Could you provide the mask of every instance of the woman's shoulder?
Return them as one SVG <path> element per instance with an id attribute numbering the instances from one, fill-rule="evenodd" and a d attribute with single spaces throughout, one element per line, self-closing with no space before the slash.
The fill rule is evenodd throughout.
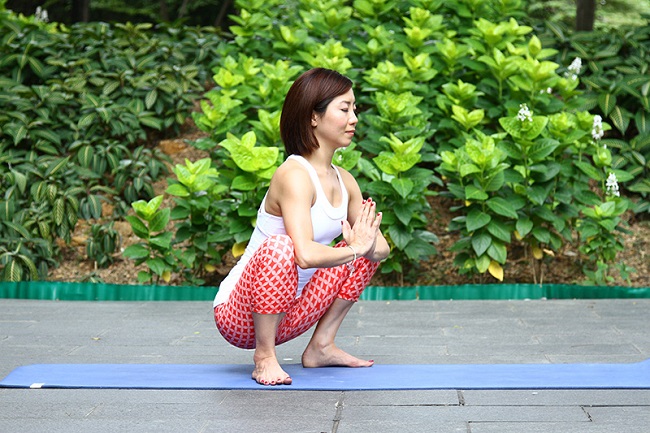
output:
<path id="1" fill-rule="evenodd" d="M 293 203 L 303 201 L 308 202 L 313 201 L 316 193 L 308 172 L 298 161 L 287 160 L 279 166 L 272 177 L 267 195 L 266 206 L 267 212 L 274 215 L 282 216 L 282 203 L 292 202 Z"/>
<path id="2" fill-rule="evenodd" d="M 276 170 L 271 180 L 271 186 L 279 187 L 283 190 L 294 187 L 299 186 L 303 187 L 311 185 L 310 176 L 306 168 L 297 161 L 292 159 L 286 159 Z"/>
<path id="3" fill-rule="evenodd" d="M 273 177 L 292 178 L 296 177 L 300 178 L 309 177 L 309 174 L 306 168 L 301 163 L 294 159 L 291 158 L 284 161 L 276 170 Z"/>

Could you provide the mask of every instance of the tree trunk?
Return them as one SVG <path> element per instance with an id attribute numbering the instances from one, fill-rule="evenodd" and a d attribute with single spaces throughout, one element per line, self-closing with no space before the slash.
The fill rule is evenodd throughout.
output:
<path id="1" fill-rule="evenodd" d="M 222 3 L 220 11 L 215 21 L 214 27 L 221 27 L 226 18 L 228 10 L 232 2 L 232 0 L 223 0 Z"/>
<path id="2" fill-rule="evenodd" d="M 169 9 L 166 0 L 160 0 L 159 3 L 159 14 L 160 20 L 164 22 L 168 22 L 169 20 Z"/>
<path id="3" fill-rule="evenodd" d="M 596 0 L 577 0 L 576 23 L 576 31 L 592 31 L 594 26 L 596 5 Z"/>
<path id="4" fill-rule="evenodd" d="M 72 22 L 89 22 L 90 10 L 90 0 L 72 0 L 72 10 L 71 12 Z"/>
<path id="5" fill-rule="evenodd" d="M 189 0 L 183 0 L 183 2 L 180 7 L 178 13 L 178 18 L 182 18 L 186 15 L 187 11 L 188 4 Z"/>

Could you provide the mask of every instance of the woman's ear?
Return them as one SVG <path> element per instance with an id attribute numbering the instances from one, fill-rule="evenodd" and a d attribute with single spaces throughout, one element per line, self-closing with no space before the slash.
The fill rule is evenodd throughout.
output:
<path id="1" fill-rule="evenodd" d="M 313 113 L 311 119 L 311 125 L 312 127 L 316 127 L 317 125 L 317 114 L 315 113 Z"/>

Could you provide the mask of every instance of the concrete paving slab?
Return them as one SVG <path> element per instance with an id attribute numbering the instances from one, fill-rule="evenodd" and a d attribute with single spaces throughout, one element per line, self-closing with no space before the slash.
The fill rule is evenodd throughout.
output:
<path id="1" fill-rule="evenodd" d="M 384 391 L 380 392 L 358 391 L 349 391 L 345 392 L 345 407 L 360 406 L 457 406 L 461 404 L 459 398 L 459 391 L 453 390 L 400 390 L 396 391 Z"/>
<path id="2" fill-rule="evenodd" d="M 608 404 L 604 406 L 585 407 L 585 410 L 590 418 L 594 423 L 613 423 L 621 425 L 628 423 L 631 419 L 635 420 L 635 424 L 640 422 L 640 425 L 644 425 L 646 431 L 650 426 L 650 411 L 648 406 L 619 406 Z"/>
<path id="3" fill-rule="evenodd" d="M 473 433 L 576 433 L 616 433 L 637 431 L 633 428 L 627 429 L 628 426 L 612 424 L 606 425 L 595 425 L 592 423 L 578 423 L 556 422 L 535 423 L 507 422 L 472 422 L 468 424 L 467 431 Z"/>
<path id="4" fill-rule="evenodd" d="M 511 406 L 604 406 L 608 405 L 619 406 L 640 406 L 647 407 L 650 403 L 650 390 L 628 390 L 624 392 L 612 389 L 592 389 L 588 390 L 500 390 L 496 391 L 490 390 L 467 390 L 459 391 L 466 405 L 477 406 L 490 406 L 497 402 L 502 405 Z"/>
<path id="5" fill-rule="evenodd" d="M 200 432 L 250 432 L 381 433 L 390 432 L 535 433 L 606 433 L 643 430 L 650 424 L 650 390 L 498 390 L 362 391 L 336 392 L 263 390 L 259 391 L 43 390 L 0 389 L 0 432 Z M 650 358 L 650 299 L 620 300 L 447 301 L 363 301 L 354 306 L 341 329 L 337 345 L 354 354 L 386 364 L 451 363 L 498 363 L 637 362 Z M 0 299 L 0 374 L 1 378 L 20 365 L 39 363 L 238 363 L 252 365 L 252 352 L 231 347 L 216 333 L 209 302 L 63 302 Z M 298 362 L 310 335 L 305 335 L 278 348 L 278 357 L 288 364 Z"/>

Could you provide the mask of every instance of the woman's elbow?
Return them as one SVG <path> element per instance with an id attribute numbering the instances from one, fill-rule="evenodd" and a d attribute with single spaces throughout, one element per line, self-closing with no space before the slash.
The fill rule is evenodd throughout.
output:
<path id="1" fill-rule="evenodd" d="M 302 269 L 307 269 L 316 267 L 313 262 L 308 255 L 303 254 L 296 251 L 295 256 L 295 261 L 296 265 Z"/>
<path id="2" fill-rule="evenodd" d="M 389 256 L 390 252 L 390 248 L 387 246 L 386 246 L 385 250 L 382 251 L 380 255 L 380 261 L 385 259 Z"/>
<path id="3" fill-rule="evenodd" d="M 390 252 L 390 248 L 386 241 L 382 243 L 382 244 L 378 245 L 374 252 L 372 259 L 372 261 L 376 261 L 377 262 L 381 261 L 385 259 L 389 256 Z"/>

